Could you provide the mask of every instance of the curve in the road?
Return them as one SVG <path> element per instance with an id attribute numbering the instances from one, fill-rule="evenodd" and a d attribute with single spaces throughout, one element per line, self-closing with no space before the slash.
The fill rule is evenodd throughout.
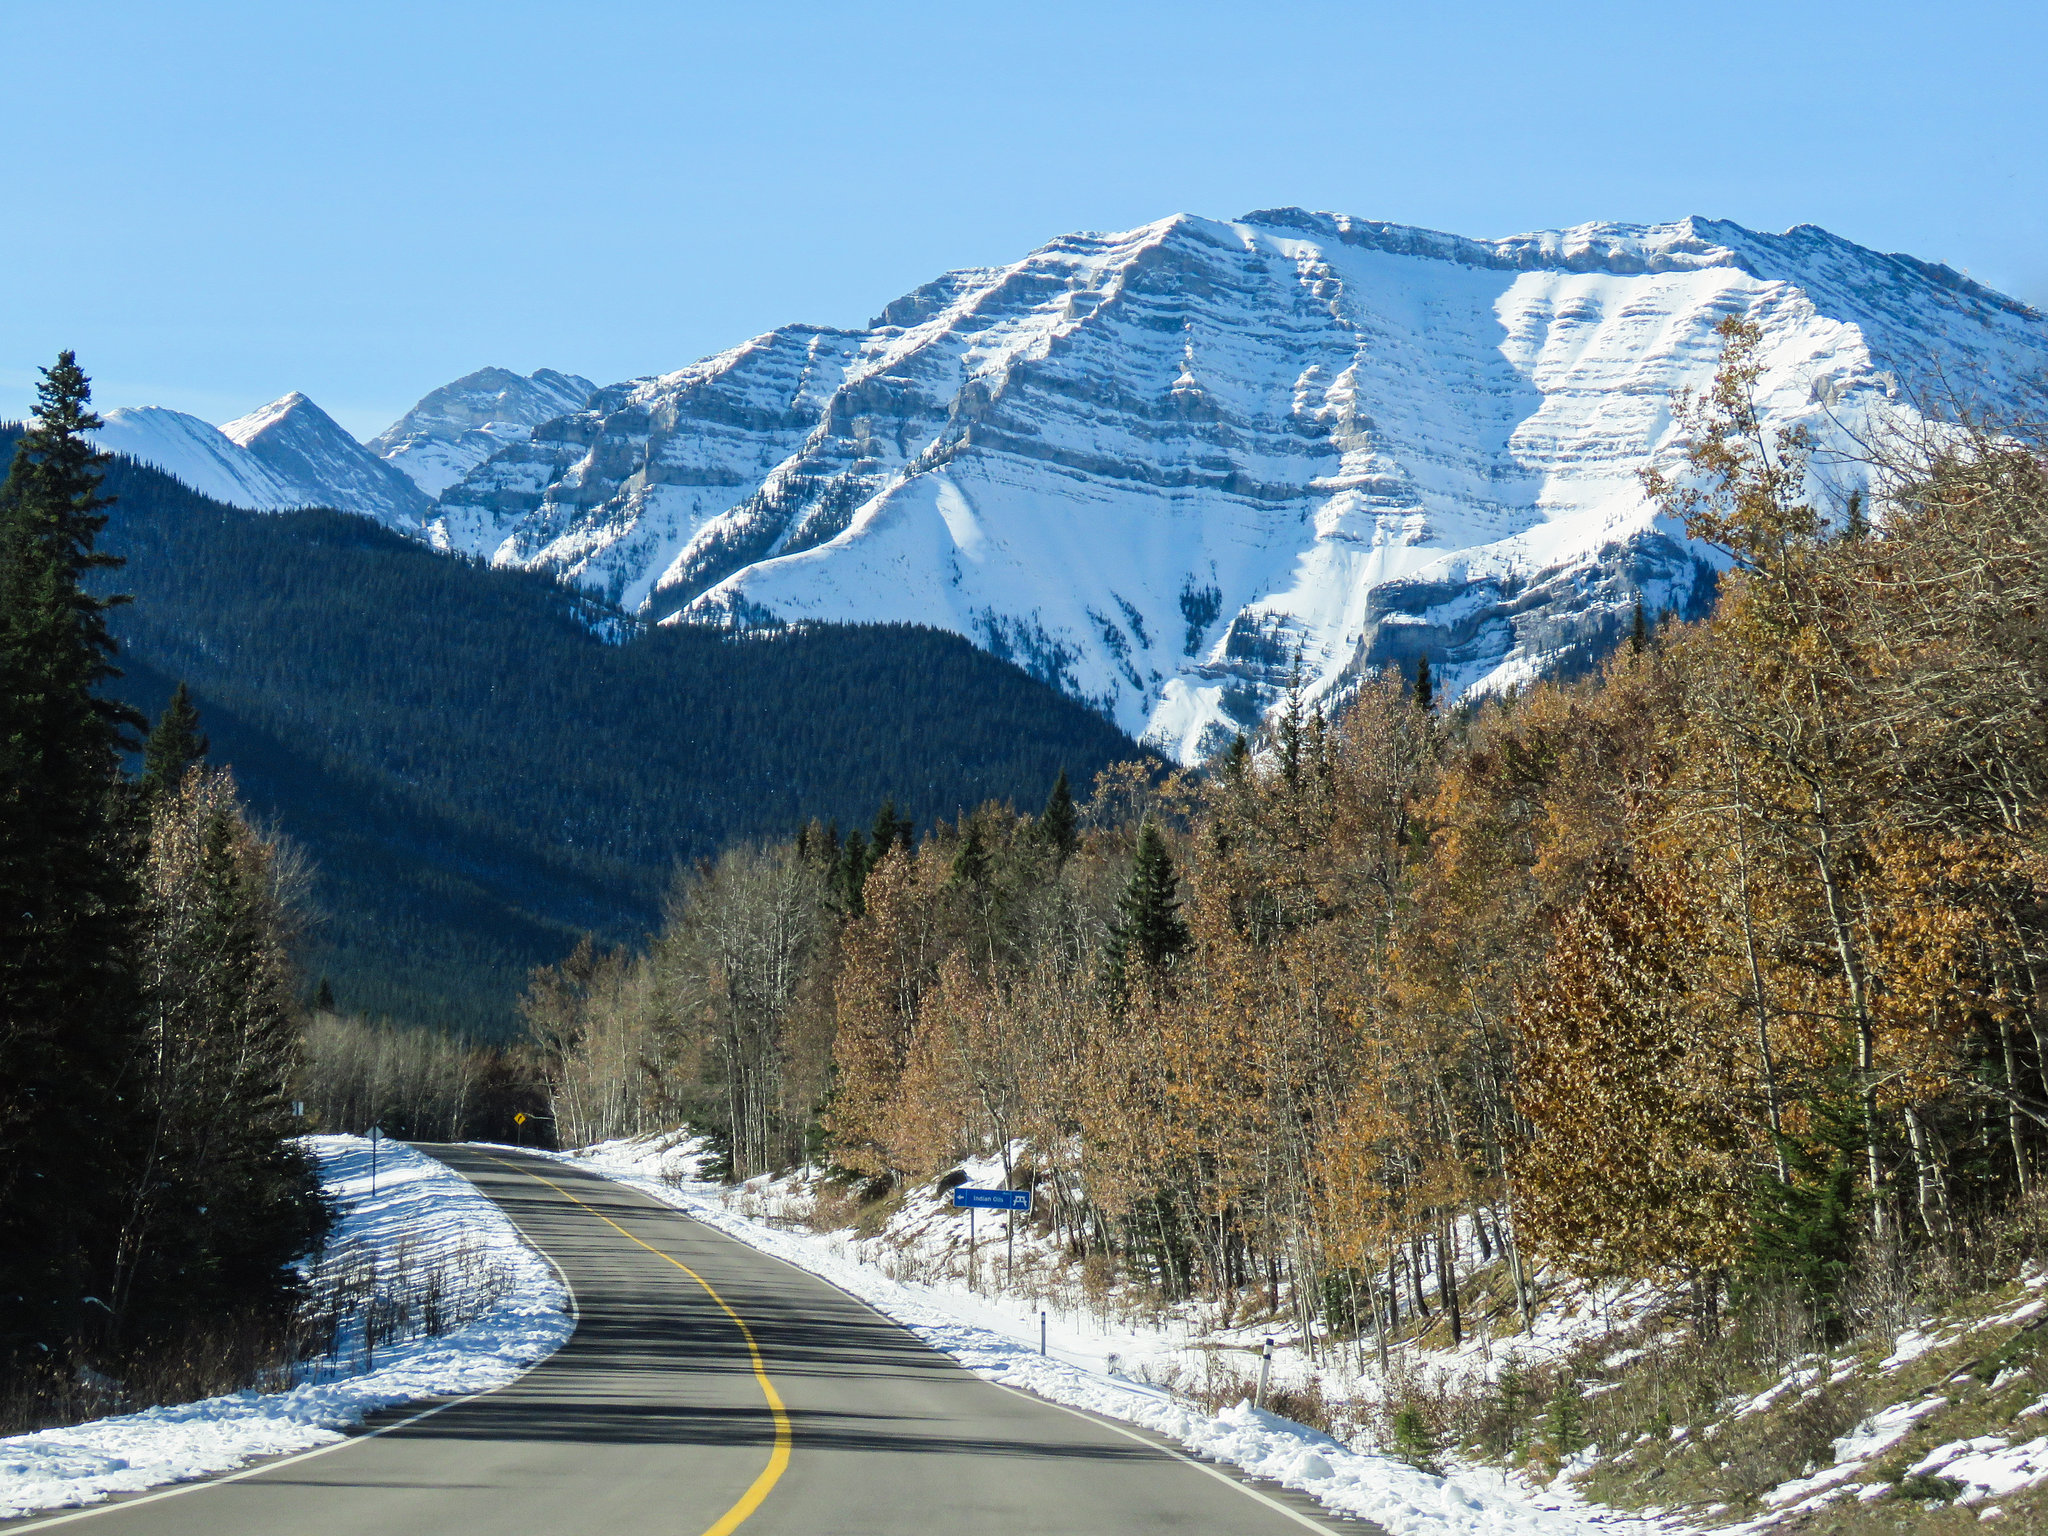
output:
<path id="1" fill-rule="evenodd" d="M 986 1382 L 848 1294 L 627 1187 L 563 1163 L 470 1147 L 426 1148 L 483 1187 L 564 1274 L 580 1304 L 577 1331 L 558 1352 L 505 1388 L 393 1419 L 373 1434 L 198 1485 L 0 1529 L 94 1520 L 96 1536 L 632 1536 L 974 1536 L 1107 1536 L 1111 1533 L 1210 1532 L 1263 1536 L 1374 1527 L 1319 1515 L 1292 1494 L 1254 1488 L 1140 1432 Z"/>
<path id="2" fill-rule="evenodd" d="M 775 1440 L 768 1464 L 743 1495 L 723 1516 L 704 1532 L 704 1536 L 728 1536 L 757 1509 L 790 1463 L 792 1434 L 788 1413 L 770 1378 L 757 1341 L 744 1318 L 701 1275 L 680 1260 L 647 1243 L 604 1213 L 598 1211 L 553 1181 L 527 1169 L 527 1175 L 557 1191 L 564 1198 L 590 1212 L 633 1243 L 673 1265 L 697 1284 L 732 1321 L 746 1346 L 755 1377 L 775 1422 Z"/>

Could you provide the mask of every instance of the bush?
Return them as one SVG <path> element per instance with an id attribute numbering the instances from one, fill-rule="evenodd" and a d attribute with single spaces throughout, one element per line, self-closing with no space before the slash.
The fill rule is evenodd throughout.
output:
<path id="1" fill-rule="evenodd" d="M 1441 1446 L 1434 1430 L 1419 1408 L 1412 1404 L 1405 1404 L 1394 1413 L 1391 1426 L 1392 1451 L 1397 1458 L 1420 1471 L 1440 1475 L 1442 1470 L 1439 1460 Z"/>

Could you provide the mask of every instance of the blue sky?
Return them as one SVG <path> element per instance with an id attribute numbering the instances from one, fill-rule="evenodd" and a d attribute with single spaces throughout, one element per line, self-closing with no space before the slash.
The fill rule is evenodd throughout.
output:
<path id="1" fill-rule="evenodd" d="M 669 368 L 788 320 L 854 325 L 945 268 L 1008 261 L 1066 229 L 1122 229 L 1180 209 L 1220 216 L 1291 203 L 1488 236 L 1604 218 L 1645 222 L 1699 212 L 1770 230 L 1809 221 L 1871 246 L 1948 262 L 2001 289 L 2048 306 L 2047 7 L 2039 4 L 1395 5 L 1349 3 L 717 4 L 58 4 L 6 5 L 7 236 L 0 244 L 0 416 L 25 411 L 36 364 L 75 346 L 107 405 L 160 403 L 221 421 L 298 387 L 361 435 L 377 431 L 427 389 L 485 363 L 576 370 L 602 382 Z"/>

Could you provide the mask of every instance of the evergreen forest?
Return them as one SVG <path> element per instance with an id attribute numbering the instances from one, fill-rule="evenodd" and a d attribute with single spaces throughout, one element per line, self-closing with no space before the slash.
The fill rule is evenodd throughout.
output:
<path id="1" fill-rule="evenodd" d="M 87 575 L 95 592 L 133 595 L 106 618 L 121 655 L 111 694 L 153 716 L 182 681 L 204 718 L 216 761 L 231 767 L 255 815 L 311 856 L 314 923 L 303 964 L 346 1012 L 504 1038 L 528 969 L 561 959 L 586 932 L 619 944 L 652 930 L 673 871 L 741 841 L 784 838 L 811 817 L 854 825 L 888 798 L 921 827 L 990 799 L 1036 804 L 1062 769 L 1084 782 L 1138 748 L 1100 716 L 956 636 L 908 626 L 820 627 L 734 639 L 690 627 L 645 629 L 547 578 L 446 557 L 361 517 L 324 511 L 256 515 L 213 503 L 152 469 L 116 459 L 103 470 L 112 505 L 99 548 L 127 564 Z"/>
<path id="2" fill-rule="evenodd" d="M 0 497 L 0 1423 L 32 1426 L 119 1391 L 147 1403 L 238 1387 L 283 1359 L 301 1284 L 295 1262 L 318 1247 L 331 1219 L 289 1100 L 303 1022 L 294 957 L 299 938 L 299 862 L 252 823 L 230 774 L 210 765 L 189 697 L 178 692 L 153 727 L 106 691 L 117 674 L 108 620 L 118 601 L 88 591 L 87 577 L 112 575 L 120 561 L 97 545 L 107 518 L 87 379 L 68 352 L 43 374 L 37 422 L 17 441 Z"/>

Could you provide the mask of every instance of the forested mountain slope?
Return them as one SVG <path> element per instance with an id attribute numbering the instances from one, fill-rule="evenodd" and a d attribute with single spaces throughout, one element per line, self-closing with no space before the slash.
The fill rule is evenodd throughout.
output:
<path id="1" fill-rule="evenodd" d="M 193 687 L 218 760 L 232 762 L 254 807 L 307 847 L 319 864 L 316 898 L 325 915 L 312 957 L 347 1007 L 488 1029 L 504 1021 L 527 966 L 557 959 L 585 929 L 623 940 L 652 925 L 673 866 L 742 839 L 786 835 L 809 816 L 864 823 L 886 796 L 920 824 L 994 797 L 1036 807 L 1063 766 L 1077 782 L 1138 749 L 1096 714 L 955 636 L 903 626 L 830 627 L 738 641 L 698 629 L 644 633 L 544 576 L 449 559 L 361 517 L 322 511 L 254 515 L 213 503 L 154 471 L 117 460 L 106 485 L 119 498 L 101 546 L 129 563 L 106 579 L 136 600 L 115 612 L 126 696 L 153 712 L 181 677 Z"/>

